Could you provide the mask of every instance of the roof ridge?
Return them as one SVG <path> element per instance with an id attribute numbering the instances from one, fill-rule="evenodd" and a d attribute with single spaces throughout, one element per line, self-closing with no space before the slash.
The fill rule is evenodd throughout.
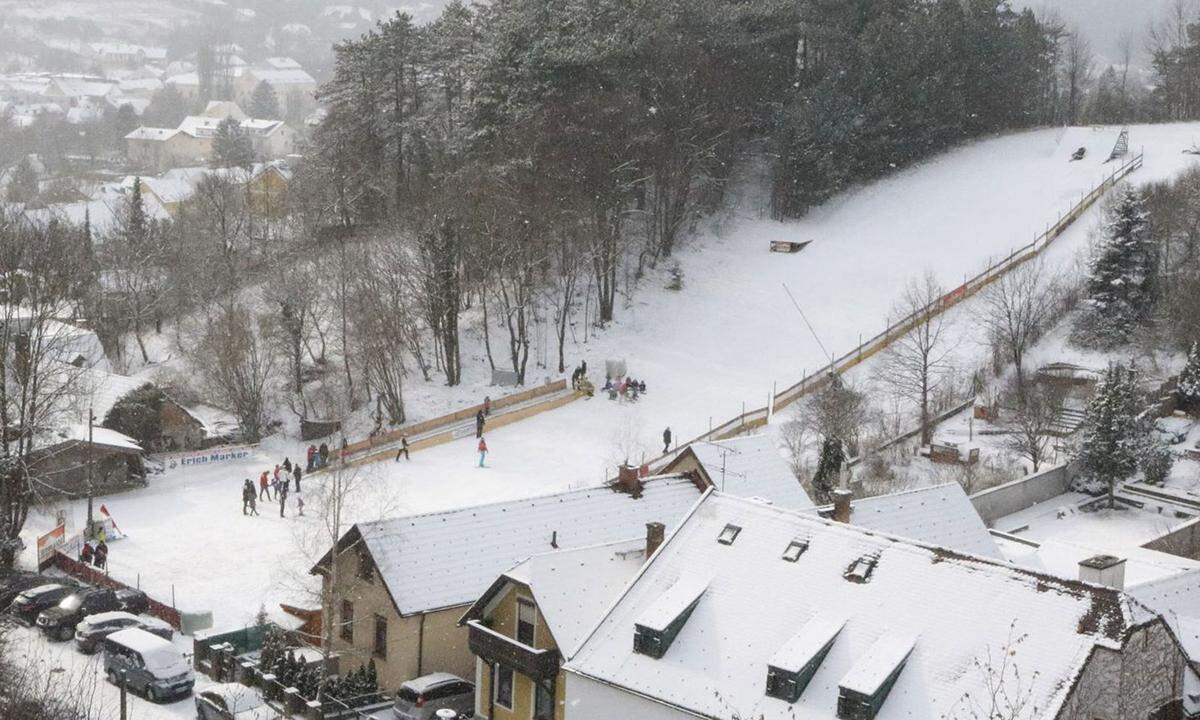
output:
<path id="1" fill-rule="evenodd" d="M 515 498 L 440 510 L 398 516 L 384 519 L 355 523 L 358 527 L 367 528 L 386 525 L 397 522 L 444 515 L 451 515 L 504 505 L 509 505 L 602 490 L 619 493 L 610 483 L 601 484 L 555 491 Z M 660 481 L 664 484 L 693 484 L 691 480 L 678 474 L 656 475 L 645 479 L 644 486 L 655 481 Z"/>

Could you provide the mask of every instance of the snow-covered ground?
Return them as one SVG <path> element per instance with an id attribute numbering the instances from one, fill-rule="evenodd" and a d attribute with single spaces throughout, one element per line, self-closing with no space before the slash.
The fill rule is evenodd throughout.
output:
<path id="1" fill-rule="evenodd" d="M 730 212 L 706 224 L 677 254 L 683 289 L 666 290 L 666 267 L 649 277 L 617 313 L 617 323 L 583 341 L 582 322 L 575 329 L 567 366 L 587 358 L 594 382 L 608 358 L 625 358 L 631 375 L 647 382 L 649 392 L 635 404 L 619 404 L 598 396 L 488 433 L 488 468 L 478 469 L 473 437 L 413 454 L 411 462 L 381 463 L 362 469 L 371 491 L 348 516 L 350 520 L 438 509 L 596 483 L 610 476 L 620 460 L 638 461 L 658 454 L 663 427 L 683 442 L 742 411 L 764 405 L 772 386 L 785 387 L 825 362 L 825 355 L 792 307 L 782 286 L 788 285 L 829 352 L 837 354 L 884 328 L 893 302 L 908 281 L 928 269 L 948 288 L 1032 239 L 1112 169 L 1102 163 L 1118 134 L 1112 129 L 1037 130 L 978 142 L 843 195 L 796 222 L 778 223 L 766 217 L 761 181 L 751 171 L 735 191 Z M 147 489 L 104 499 L 128 538 L 112 544 L 112 572 L 167 600 L 173 585 L 178 606 L 186 610 L 213 610 L 218 628 L 245 623 L 261 606 L 292 598 L 312 559 L 300 539 L 312 531 L 311 520 L 279 519 L 277 505 L 263 504 L 261 517 L 247 518 L 240 513 L 240 485 L 286 456 L 300 457 L 300 444 L 273 438 L 248 460 L 232 464 L 174 470 L 155 478 Z M 1172 176 L 1196 159 L 1180 152 L 1200 138 L 1200 124 L 1133 127 L 1130 147 L 1145 147 L 1147 165 L 1133 177 L 1139 183 Z M 485 360 L 477 336 L 465 337 L 466 386 L 449 392 L 435 382 L 409 388 L 416 420 L 497 392 L 486 387 Z M 1055 243 L 1049 258 L 1067 265 L 1085 247 L 1099 211 L 1093 210 Z M 771 240 L 813 241 L 796 256 L 767 252 Z M 50 512 L 31 517 L 26 542 L 51 525 Z M 1069 154 L 1083 144 L 1090 148 L 1085 161 L 1068 163 Z M 70 514 L 82 525 L 82 503 L 70 503 Z M 548 371 L 531 369 L 529 382 L 540 382 Z M 968 332 L 973 324 L 964 308 L 961 326 Z"/>

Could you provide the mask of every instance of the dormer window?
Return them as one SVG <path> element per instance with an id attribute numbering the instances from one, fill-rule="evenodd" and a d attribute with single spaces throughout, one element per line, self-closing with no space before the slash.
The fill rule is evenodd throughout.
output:
<path id="1" fill-rule="evenodd" d="M 732 545 L 742 528 L 732 524 L 727 524 L 721 532 L 718 538 L 718 542 L 724 545 Z"/>
<path id="2" fill-rule="evenodd" d="M 768 664 L 767 671 L 766 695 L 790 703 L 797 701 L 819 668 L 845 624 L 845 617 L 832 614 L 820 614 L 812 618 L 790 639 L 777 651 Z"/>
<path id="3" fill-rule="evenodd" d="M 857 559 L 845 572 L 844 577 L 846 580 L 857 583 L 864 583 L 868 582 L 878 562 L 878 555 L 866 555 Z"/>
<path id="4" fill-rule="evenodd" d="M 665 592 L 660 595 L 635 621 L 634 652 L 658 659 L 664 656 L 707 590 L 708 582 L 692 578 L 681 578 Z"/>
<path id="5" fill-rule="evenodd" d="M 840 681 L 836 717 L 845 720 L 873 720 L 881 709 L 889 693 L 897 681 L 902 670 L 915 645 L 916 636 L 889 632 L 877 640 L 857 661 Z"/>
<path id="6" fill-rule="evenodd" d="M 808 548 L 809 541 L 806 539 L 796 539 L 791 541 L 782 554 L 782 559 L 788 562 L 796 562 L 799 558 Z"/>

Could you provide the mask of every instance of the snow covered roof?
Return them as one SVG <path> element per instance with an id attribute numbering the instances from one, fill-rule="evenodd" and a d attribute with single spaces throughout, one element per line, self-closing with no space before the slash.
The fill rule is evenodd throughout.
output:
<path id="1" fill-rule="evenodd" d="M 277 87 L 287 85 L 315 85 L 316 81 L 309 73 L 299 68 L 254 67 L 249 71 L 255 79 L 267 82 L 271 85 Z"/>
<path id="2" fill-rule="evenodd" d="M 785 508 L 796 509 L 810 508 L 814 505 L 770 436 L 766 434 L 711 442 L 698 442 L 687 446 L 700 464 L 707 480 L 718 490 L 741 497 L 758 497 Z"/>
<path id="3" fill-rule="evenodd" d="M 647 479 L 639 499 L 604 485 L 446 511 L 357 524 L 338 543 L 344 548 L 361 536 L 400 614 L 405 615 L 473 603 L 502 572 L 531 556 L 549 550 L 553 538 L 560 547 L 580 547 L 644 536 L 647 522 L 662 522 L 670 529 L 699 498 L 699 490 L 691 480 L 679 476 Z M 320 565 L 328 562 L 328 553 Z"/>
<path id="4" fill-rule="evenodd" d="M 1128 587 L 1128 593 L 1161 615 L 1172 628 L 1192 663 L 1200 664 L 1200 567 L 1188 571 Z"/>
<path id="5" fill-rule="evenodd" d="M 274 69 L 301 69 L 302 67 L 300 63 L 292 58 L 288 57 L 269 57 L 263 62 Z"/>
<path id="6" fill-rule="evenodd" d="M 164 141 L 169 139 L 179 132 L 177 129 L 163 128 L 157 128 L 142 126 L 132 131 L 124 137 L 128 140 L 141 140 Z"/>
<path id="7" fill-rule="evenodd" d="M 1118 647 L 1128 628 L 1154 620 L 1154 614 L 1115 590 L 1049 577 L 844 524 L 710 491 L 639 573 L 566 664 L 567 670 L 705 717 L 751 717 L 762 720 L 828 720 L 835 715 L 840 684 L 866 690 L 880 674 L 884 656 L 893 667 L 903 653 L 908 657 L 877 717 L 881 720 L 942 717 L 951 714 L 965 694 L 985 691 L 990 678 L 974 668 L 974 661 L 990 652 L 1012 652 L 1014 662 L 1039 672 L 1021 675 L 1032 705 L 1051 718 L 1095 646 Z M 767 665 L 812 618 L 835 612 L 848 618 L 800 698 L 794 703 L 765 696 Z M 710 576 L 709 587 L 663 657 L 657 659 L 633 651 L 634 622 L 682 577 Z M 846 577 L 847 569 L 864 556 L 877 557 L 877 564 L 865 582 Z M 808 538 L 808 549 L 793 563 L 780 556 L 795 537 Z M 731 544 L 718 543 L 719 534 L 729 524 L 742 528 Z M 1010 643 L 1015 634 L 1024 637 L 1018 646 Z"/>
<path id="8" fill-rule="evenodd" d="M 464 616 L 464 620 L 480 618 L 489 604 L 512 581 L 527 586 L 560 651 L 566 653 L 578 644 L 641 566 L 645 558 L 645 539 L 640 538 L 578 548 L 558 550 L 534 555 L 503 574 L 476 602 Z"/>
<path id="9" fill-rule="evenodd" d="M 91 441 L 93 445 L 106 447 L 118 450 L 136 452 L 140 453 L 143 449 L 134 439 L 117 431 L 95 425 L 91 429 Z M 77 423 L 66 427 L 58 434 L 65 439 L 86 442 L 89 437 L 89 430 L 86 423 Z"/>
<path id="10" fill-rule="evenodd" d="M 97 423 L 102 423 L 110 410 L 120 399 L 149 382 L 148 380 L 115 374 L 99 368 L 84 369 L 77 382 L 93 412 Z"/>
<path id="11" fill-rule="evenodd" d="M 1176 555 L 1121 543 L 1113 545 L 1100 542 L 1084 542 L 1054 539 L 1041 540 L 1039 546 L 1031 556 L 1014 558 L 1016 563 L 1039 569 L 1064 578 L 1078 578 L 1080 562 L 1101 555 L 1111 555 L 1125 560 L 1124 580 L 1127 588 L 1152 583 L 1200 569 L 1200 562 Z"/>
<path id="12" fill-rule="evenodd" d="M 850 523 L 856 526 L 913 539 L 918 541 L 984 557 L 999 558 L 1003 557 L 986 526 L 963 489 L 956 482 L 852 501 Z"/>

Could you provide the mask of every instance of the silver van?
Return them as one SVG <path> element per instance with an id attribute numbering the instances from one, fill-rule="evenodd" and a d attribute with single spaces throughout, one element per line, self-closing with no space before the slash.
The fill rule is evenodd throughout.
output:
<path id="1" fill-rule="evenodd" d="M 139 628 L 128 628 L 111 634 L 103 640 L 104 668 L 108 681 L 120 686 L 123 672 L 126 687 L 154 702 L 190 695 L 194 684 L 194 673 L 181 652 L 169 641 Z"/>

